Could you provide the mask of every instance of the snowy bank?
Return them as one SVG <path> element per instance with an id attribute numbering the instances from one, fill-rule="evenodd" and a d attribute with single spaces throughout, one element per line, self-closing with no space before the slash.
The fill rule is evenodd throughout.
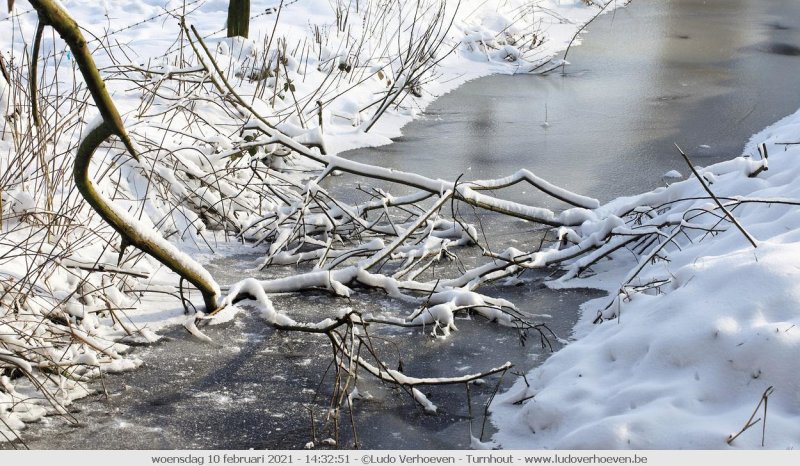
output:
<path id="1" fill-rule="evenodd" d="M 290 158 L 274 141 L 254 135 L 246 112 L 235 111 L 211 97 L 211 82 L 220 90 L 220 74 L 262 114 L 298 143 L 323 142 L 330 154 L 360 146 L 384 144 L 432 100 L 469 79 L 490 74 L 526 71 L 550 60 L 601 7 L 581 0 L 512 0 L 499 4 L 475 0 L 369 3 L 384 10 L 357 11 L 358 5 L 323 0 L 253 1 L 250 40 L 221 38 L 228 2 L 212 0 L 82 1 L 61 2 L 86 30 L 87 40 L 142 157 L 135 162 L 111 142 L 92 160 L 98 189 L 120 207 L 194 256 L 226 248 L 227 233 L 237 234 L 269 211 L 278 216 L 296 206 L 268 200 L 264 192 L 282 188 L 250 181 L 267 172 L 275 185 L 298 186 L 316 166 Z M 63 406 L 90 392 L 86 383 L 103 372 L 132 369 L 140 364 L 120 341 L 151 342 L 160 326 L 181 322 L 192 298 L 173 275 L 126 244 L 85 205 L 70 179 L 72 155 L 96 114 L 64 42 L 47 29 L 41 41 L 39 98 L 43 125 L 35 125 L 28 96 L 28 59 L 38 21 L 28 2 L 20 0 L 11 15 L 0 16 L 4 76 L 0 78 L 0 108 L 4 113 L 0 151 L 0 238 L 0 274 L 3 278 L 0 308 L 0 435 L 11 440 L 19 428 L 49 412 L 64 412 Z M 209 47 L 214 66 L 199 63 L 202 55 L 179 27 L 178 15 L 184 15 Z M 416 47 L 429 32 L 437 47 Z"/>
<path id="2" fill-rule="evenodd" d="M 655 256 L 641 257 L 647 263 L 632 283 L 625 275 L 639 267 L 627 251 L 597 266 L 593 277 L 557 283 L 553 286 L 587 286 L 607 289 L 611 297 L 586 302 L 574 341 L 526 376 L 529 387 L 521 380 L 493 403 L 492 418 L 499 431 L 493 439 L 505 448 L 590 449 L 688 449 L 761 448 L 765 421 L 764 448 L 795 449 L 800 438 L 800 363 L 796 355 L 800 347 L 800 215 L 800 145 L 795 144 L 800 133 L 800 111 L 753 136 L 742 157 L 698 170 L 710 187 L 757 242 L 756 249 L 727 221 L 695 177 L 642 195 L 613 201 L 599 209 L 615 213 L 635 205 L 655 222 L 672 217 L 705 224 L 713 233 L 699 229 L 677 236 Z M 765 142 L 769 160 L 768 170 L 752 176 L 764 164 L 757 145 Z M 754 419 L 762 419 L 728 444 L 727 440 L 741 430 L 758 406 Z M 768 404 L 759 404 L 766 393 Z"/>

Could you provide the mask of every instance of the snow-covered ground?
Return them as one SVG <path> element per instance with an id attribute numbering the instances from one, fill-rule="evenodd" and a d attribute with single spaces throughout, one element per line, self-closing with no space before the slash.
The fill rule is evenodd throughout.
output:
<path id="1" fill-rule="evenodd" d="M 289 69 L 305 76 L 293 80 L 297 97 L 316 89 L 330 71 L 327 62 L 369 68 L 364 81 L 352 79 L 331 83 L 325 94 L 326 145 L 330 153 L 337 153 L 351 148 L 390 143 L 390 138 L 400 135 L 400 129 L 434 99 L 469 80 L 495 73 L 512 73 L 528 70 L 547 61 L 557 53 L 564 50 L 580 27 L 597 14 L 601 8 L 583 0 L 508 0 L 500 2 L 471 0 L 447 0 L 445 14 L 456 17 L 440 52 L 442 56 L 452 47 L 460 44 L 426 77 L 420 93 L 380 120 L 375 130 L 365 133 L 359 126 L 370 117 L 369 105 L 375 101 L 374 94 L 392 84 L 391 66 L 382 73 L 370 74 L 396 59 L 400 52 L 393 36 L 384 37 L 369 28 L 363 49 L 350 48 L 344 37 L 362 37 L 362 28 L 376 25 L 354 23 L 346 32 L 336 31 L 335 9 L 356 8 L 355 3 L 338 0 L 251 0 L 250 40 L 246 41 L 223 39 L 228 2 L 224 0 L 145 0 L 133 2 L 121 0 L 71 0 L 62 2 L 86 32 L 92 46 L 99 46 L 99 39 L 110 33 L 116 47 L 112 52 L 118 61 L 154 66 L 169 65 L 174 56 L 165 57 L 165 52 L 178 50 L 178 15 L 186 11 L 187 24 L 195 27 L 220 56 L 233 55 L 238 59 L 261 52 L 264 44 L 285 39 L 287 50 L 294 52 L 302 63 L 288 62 Z M 7 49 L 20 46 L 22 38 L 30 43 L 36 28 L 36 13 L 25 0 L 16 2 L 14 20 L 18 28 L 7 27 L 12 20 L 4 13 L 0 19 L 6 26 L 0 29 L 0 42 Z M 125 111 L 138 105 L 140 97 L 129 91 L 131 87 L 110 83 L 116 103 Z M 43 40 L 42 57 L 53 52 L 70 60 L 64 42 L 48 32 Z M 318 57 L 302 55 L 297 50 L 318 37 L 324 44 Z M 403 4 L 403 27 L 413 22 L 413 2 L 384 2 Z M 390 9 L 384 12 L 382 28 L 389 33 L 397 21 L 390 16 L 399 12 Z M 110 62 L 104 50 L 94 50 L 100 68 Z M 436 11 L 427 7 L 421 11 L 429 18 Z M 424 0 L 425 5 L 438 5 L 438 1 Z M 618 3 L 612 1 L 606 11 L 611 11 Z M 246 89 L 250 83 L 243 81 L 236 83 Z M 184 42 L 184 53 L 190 53 L 189 46 Z"/>
<path id="2" fill-rule="evenodd" d="M 641 255 L 643 269 L 628 252 L 593 266 L 593 277 L 557 282 L 552 286 L 591 286 L 609 290 L 611 297 L 586 303 L 573 342 L 531 373 L 493 403 L 496 443 L 507 448 L 726 448 L 728 435 L 739 432 L 759 405 L 755 419 L 767 415 L 764 443 L 767 448 L 794 448 L 800 435 L 799 363 L 794 355 L 800 341 L 798 316 L 800 272 L 795 263 L 800 254 L 798 191 L 800 145 L 792 145 L 800 135 L 800 112 L 755 136 L 745 151 L 751 159 L 737 159 L 699 170 L 705 180 L 757 242 L 754 248 L 686 169 L 686 179 L 651 193 L 616 200 L 592 212 L 612 222 L 590 222 L 573 229 L 586 238 L 602 225 L 622 228 L 612 220 L 635 207 L 644 221 L 682 227 L 687 234 L 674 235 L 658 253 Z M 362 34 L 363 22 L 339 31 L 336 12 L 344 3 L 326 0 L 285 1 L 276 27 L 280 1 L 252 1 L 251 41 L 222 39 L 226 0 L 186 0 L 187 19 L 206 39 L 223 67 L 257 70 L 258 56 L 268 43 L 285 50 L 283 74 L 266 89 L 242 75 L 235 84 L 244 95 L 261 94 L 252 104 L 267 115 L 285 115 L 294 128 L 317 119 L 312 105 L 292 117 L 297 102 L 323 100 L 324 141 L 330 153 L 367 145 L 384 144 L 432 100 L 471 78 L 525 70 L 552 58 L 599 9 L 580 0 L 462 1 L 452 28 L 443 37 L 445 46 L 459 46 L 422 79 L 414 93 L 406 95 L 367 132 L 363 130 L 374 114 L 375 95 L 392 89 L 398 79 L 396 38 Z M 125 357 L 125 346 L 110 342 L 146 327 L 142 337 L 151 340 L 159 327 L 185 319 L 177 301 L 138 301 L 131 296 L 136 287 L 72 266 L 36 269 L 31 264 L 47 263 L 49 253 L 88 265 L 117 263 L 114 238 L 68 188 L 53 193 L 56 204 L 72 206 L 68 214 L 99 233 L 70 242 L 34 228 L 41 210 L 52 200 L 29 179 L 2 185 L 1 273 L 6 287 L 21 280 L 31 284 L 31 298 L 20 308 L 14 300 L 0 302 L 0 368 L 16 367 L 35 375 L 36 369 L 12 351 L 31 347 L 42 317 L 57 308 L 67 322 L 81 316 L 71 345 L 50 343 L 31 352 L 73 369 L 72 380 L 135 367 L 141 362 Z M 93 36 L 112 31 L 114 60 L 98 49 L 97 61 L 109 76 L 114 62 L 170 69 L 181 45 L 176 19 L 165 12 L 183 12 L 183 1 L 67 1 L 62 3 Z M 158 227 L 196 257 L 204 252 L 201 219 L 188 208 L 164 223 L 169 202 L 138 202 L 149 187 L 130 167 L 124 168 L 128 182 L 100 184 L 120 205 L 143 206 L 142 220 Z M 4 372 L 0 382 L 0 434 L 7 436 L 52 410 L 23 379 Z M 0 42 L 5 60 L 13 62 L 29 44 L 37 23 L 27 2 L 17 0 L 13 17 L 0 16 Z M 163 197 L 194 191 L 207 201 L 229 188 L 200 188 L 191 182 L 228 161 L 215 158 L 210 169 L 199 156 L 176 155 L 193 177 L 178 176 L 154 161 L 153 166 L 170 185 Z M 142 100 L 149 97 L 126 81 L 108 82 L 128 126 L 141 138 L 158 132 L 158 125 L 142 117 Z M 62 89 L 70 83 L 71 58 L 62 41 L 45 32 L 42 54 L 60 57 Z M 155 262 L 142 259 L 126 264 L 125 271 L 151 274 L 150 282 L 174 291 L 175 276 L 157 268 Z M 194 143 L 207 157 L 228 151 L 241 135 L 234 131 Z M 65 404 L 82 393 L 65 377 L 47 392 L 56 402 Z M 762 445 L 762 421 L 731 442 L 734 448 L 754 448 Z M 15 169 L 12 137 L 4 132 L 0 147 L 1 175 Z M 0 103 L 11 125 L 15 99 L 0 78 Z M 762 164 L 756 145 L 766 143 L 770 168 L 750 177 Z M 225 118 L 211 103 L 199 103 L 204 115 L 217 122 Z M 162 144 L 190 154 L 192 142 L 169 140 Z M 91 115 L 90 111 L 64 139 L 76 140 Z M 244 223 L 253 217 L 236 213 L 225 220 Z M 23 244 L 38 248 L 29 255 L 14 253 Z M 113 304 L 126 318 L 100 312 Z M 385 16 L 373 20 L 387 20 L 379 30 L 398 28 Z M 256 208 L 244 194 L 238 207 Z M 33 269 L 45 272 L 34 280 L 24 274 Z M 52 76 L 52 59 L 44 71 Z"/>
<path id="3" fill-rule="evenodd" d="M 208 98 L 194 99 L 189 117 L 180 112 L 182 85 L 172 90 L 165 84 L 170 73 L 197 72 L 181 60 L 194 54 L 177 18 L 185 13 L 187 25 L 195 27 L 239 93 L 250 98 L 252 106 L 301 141 L 306 127 L 317 124 L 316 100 L 323 103 L 324 142 L 331 155 L 353 147 L 386 144 L 432 100 L 468 80 L 494 73 L 525 71 L 548 62 L 602 6 L 579 0 L 438 1 L 404 2 L 348 2 L 328 0 L 251 1 L 250 40 L 223 38 L 227 0 L 63 1 L 64 6 L 82 27 L 110 91 L 144 158 L 137 165 L 109 147 L 93 161 L 98 174 L 119 170 L 119 176 L 97 179 L 100 189 L 116 203 L 196 257 L 227 251 L 224 235 L 206 230 L 210 223 L 247 224 L 265 207 L 240 182 L 239 172 L 252 158 L 230 150 L 243 141 L 242 123 Z M 28 2 L 19 0 L 11 14 L 0 15 L 0 34 L 4 71 L 13 75 L 15 86 L 0 77 L 0 105 L 5 115 L 0 143 L 1 209 L 0 273 L 4 278 L 0 307 L 0 438 L 13 438 L 14 431 L 88 393 L 82 383 L 100 372 L 135 369 L 142 361 L 126 356 L 127 346 L 118 339 L 153 341 L 162 326 L 185 321 L 174 275 L 149 258 L 125 250 L 116 235 L 83 202 L 68 177 L 71 154 L 97 111 L 82 104 L 89 97 L 82 87 L 71 52 L 50 28 L 45 28 L 39 58 L 40 88 L 48 131 L 42 146 L 30 115 L 26 72 L 38 18 Z M 382 96 L 399 94 L 376 119 Z M 65 376 L 46 377 L 42 369 L 63 367 Z M 214 208 L 215 219 L 201 218 L 198 211 Z M 254 158 L 269 157 L 260 146 L 250 151 Z M 227 179 L 215 179 L 222 169 L 228 171 Z M 164 294 L 139 293 L 144 288 Z"/>
<path id="4" fill-rule="evenodd" d="M 698 170 L 715 194 L 731 209 L 745 230 L 755 238 L 757 248 L 725 220 L 726 230 L 712 237 L 702 230 L 679 237 L 662 251 L 658 260 L 647 264 L 632 285 L 656 284 L 646 292 L 635 292 L 629 284 L 622 299 L 611 300 L 629 280 L 626 274 L 640 266 L 624 254 L 607 263 L 592 278 L 553 283 L 554 286 L 590 286 L 608 290 L 611 297 L 587 302 L 572 342 L 527 376 L 528 388 L 522 380 L 493 404 L 493 420 L 500 430 L 494 439 L 505 448 L 602 449 L 728 449 L 727 439 L 744 427 L 758 406 L 752 421 L 761 420 L 730 443 L 733 448 L 761 448 L 763 422 L 765 448 L 795 449 L 800 438 L 800 362 L 796 354 L 800 347 L 800 185 L 800 144 L 800 127 L 800 111 L 753 136 L 744 151 L 749 159 L 739 158 Z M 640 196 L 614 200 L 599 210 L 618 211 L 621 205 L 645 205 L 655 207 L 649 214 L 665 219 L 671 216 L 713 227 L 723 215 L 687 167 L 688 179 Z M 749 178 L 760 157 L 758 145 L 765 142 L 769 159 L 768 170 Z M 692 214 L 714 209 L 717 217 L 706 214 L 692 219 Z M 600 311 L 610 320 L 593 325 Z M 759 404 L 766 392 L 769 403 Z"/>

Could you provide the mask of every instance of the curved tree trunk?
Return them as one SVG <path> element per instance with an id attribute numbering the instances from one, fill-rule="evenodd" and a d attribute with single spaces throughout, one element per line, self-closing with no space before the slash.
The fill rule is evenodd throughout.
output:
<path id="1" fill-rule="evenodd" d="M 202 294 L 207 311 L 211 312 L 217 308 L 220 291 L 218 285 L 204 268 L 182 253 L 164 238 L 139 225 L 138 222 L 101 195 L 96 189 L 89 173 L 91 159 L 96 149 L 107 139 L 112 136 L 118 136 L 127 150 L 134 159 L 138 160 L 136 149 L 125 129 L 118 111 L 106 88 L 77 23 L 58 3 L 52 0 L 29 0 L 33 7 L 37 10 L 41 22 L 49 25 L 54 28 L 69 46 L 94 101 L 102 117 L 102 122 L 89 130 L 79 145 L 74 168 L 74 178 L 79 191 L 97 213 L 122 236 L 123 240 L 150 255 L 198 288 Z"/>

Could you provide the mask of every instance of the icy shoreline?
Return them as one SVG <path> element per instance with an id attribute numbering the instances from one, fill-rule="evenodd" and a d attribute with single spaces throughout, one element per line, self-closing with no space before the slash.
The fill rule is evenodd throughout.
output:
<path id="1" fill-rule="evenodd" d="M 792 144 L 800 133 L 800 110 L 753 136 L 740 157 L 699 170 L 717 197 L 739 203 L 732 212 L 758 243 L 755 249 L 734 226 L 712 235 L 700 234 L 684 238 L 663 252 L 663 259 L 644 267 L 637 283 L 664 283 L 640 293 L 626 287 L 620 300 L 614 302 L 626 273 L 638 265 L 627 256 L 602 264 L 594 277 L 553 283 L 557 287 L 584 286 L 608 290 L 609 297 L 585 303 L 573 342 L 526 376 L 530 388 L 520 381 L 492 405 L 493 420 L 499 431 L 494 440 L 505 448 L 586 449 L 685 449 L 762 448 L 762 423 L 746 430 L 729 443 L 758 407 L 755 419 L 768 417 L 763 446 L 772 449 L 795 449 L 800 433 L 796 417 L 800 411 L 800 364 L 795 354 L 800 346 L 800 271 L 795 263 L 800 254 L 799 175 L 800 146 Z M 712 200 L 706 196 L 696 178 L 690 178 L 639 196 L 617 199 L 600 208 L 614 211 L 625 205 L 656 205 L 681 199 L 698 198 L 676 202 L 677 212 L 714 208 Z M 761 163 L 757 145 L 764 143 L 769 155 L 769 169 L 751 177 L 751 164 Z M 592 323 L 610 302 L 615 316 L 597 326 Z M 762 402 L 762 396 L 769 397 L 768 412 Z"/>

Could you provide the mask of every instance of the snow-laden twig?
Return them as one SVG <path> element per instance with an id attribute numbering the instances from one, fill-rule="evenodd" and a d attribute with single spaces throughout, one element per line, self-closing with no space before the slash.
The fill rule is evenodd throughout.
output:
<path id="1" fill-rule="evenodd" d="M 698 174 L 697 170 L 694 166 L 689 158 L 680 147 L 676 143 L 675 146 L 689 167 L 692 172 L 704 189 L 733 224 L 742 234 L 754 248 L 758 247 L 755 239 L 744 228 L 732 214 L 728 209 L 724 207 L 720 200 L 715 196 L 702 176 Z"/>

